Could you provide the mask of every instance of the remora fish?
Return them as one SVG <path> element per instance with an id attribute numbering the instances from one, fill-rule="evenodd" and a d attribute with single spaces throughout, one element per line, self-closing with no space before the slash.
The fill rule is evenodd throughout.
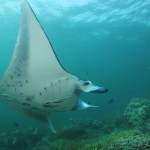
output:
<path id="1" fill-rule="evenodd" d="M 72 75 L 65 70 L 60 63 L 54 51 L 52 46 L 42 28 L 31 7 L 26 0 L 21 0 L 21 19 L 19 31 L 16 44 L 12 58 L 9 65 L 0 82 L 0 100 L 8 105 L 12 107 L 16 110 L 20 111 L 34 118 L 39 120 L 48 122 L 49 118 L 49 113 L 59 111 L 74 110 L 83 109 L 91 107 L 97 107 L 84 102 L 80 100 L 79 96 L 82 90 L 83 92 L 100 93 L 104 93 L 108 91 L 108 90 L 102 87 L 96 86 L 90 81 L 84 81 L 73 75 Z"/>

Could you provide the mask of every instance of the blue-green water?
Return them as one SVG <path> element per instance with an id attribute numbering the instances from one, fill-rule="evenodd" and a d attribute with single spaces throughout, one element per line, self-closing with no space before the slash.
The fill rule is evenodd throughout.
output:
<path id="1" fill-rule="evenodd" d="M 60 121 L 67 124 L 68 118 L 93 118 L 100 119 L 107 118 L 115 114 L 116 112 L 121 111 L 126 107 L 130 99 L 134 97 L 150 97 L 150 15 L 150 2 L 147 0 L 143 1 L 127 0 L 128 1 L 120 0 L 107 0 L 109 1 L 100 0 L 28 0 L 31 5 L 49 38 L 59 59 L 63 65 L 69 72 L 78 76 L 81 78 L 90 80 L 97 84 L 108 88 L 109 92 L 106 94 L 99 94 L 95 95 L 91 94 L 82 94 L 81 98 L 92 103 L 100 106 L 99 108 L 82 111 L 74 112 L 58 113 L 53 115 L 53 121 L 56 127 L 60 125 Z M 0 0 L 0 74 L 1 78 L 10 61 L 16 41 L 19 24 L 20 13 L 19 2 L 16 0 L 12 1 L 8 0 Z M 1 128 L 11 128 L 15 122 L 19 122 L 22 126 L 28 124 L 34 124 L 35 122 L 13 111 L 1 104 L 0 109 Z M 108 104 L 111 99 L 115 99 L 112 104 Z"/>

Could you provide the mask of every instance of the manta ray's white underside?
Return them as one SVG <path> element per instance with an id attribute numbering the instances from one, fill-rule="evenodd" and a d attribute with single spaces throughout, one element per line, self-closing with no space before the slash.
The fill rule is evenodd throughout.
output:
<path id="1" fill-rule="evenodd" d="M 91 92 L 106 92 L 107 90 L 98 86 L 94 86 L 91 82 L 87 81 L 80 81 L 77 77 L 72 75 L 65 71 L 58 60 L 50 43 L 40 24 L 30 6 L 26 0 L 21 0 L 21 21 L 16 45 L 10 64 L 7 69 L 0 83 L 0 100 L 9 105 L 15 109 L 23 112 L 28 115 L 41 120 L 45 120 L 50 112 L 68 110 L 75 109 L 78 107 L 80 108 L 83 103 L 78 103 L 80 91 Z M 92 106 L 87 104 L 86 107 Z"/>

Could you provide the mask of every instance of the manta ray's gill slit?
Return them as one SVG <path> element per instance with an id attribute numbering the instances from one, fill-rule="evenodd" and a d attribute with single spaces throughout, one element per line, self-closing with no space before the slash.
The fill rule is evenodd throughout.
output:
<path id="1" fill-rule="evenodd" d="M 22 105 L 25 106 L 32 106 L 30 105 L 32 104 L 28 103 L 23 102 Z"/>
<path id="2" fill-rule="evenodd" d="M 60 105 L 53 103 L 55 102 L 45 102 L 47 103 L 43 104 L 43 107 L 46 108 L 55 108 L 59 106 Z"/>

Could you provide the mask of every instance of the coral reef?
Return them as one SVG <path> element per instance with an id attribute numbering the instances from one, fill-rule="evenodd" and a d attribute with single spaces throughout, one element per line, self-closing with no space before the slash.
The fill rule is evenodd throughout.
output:
<path id="1" fill-rule="evenodd" d="M 103 150 L 136 150 L 138 149 L 143 150 L 150 149 L 150 136 L 145 134 L 143 134 L 139 131 L 137 130 L 124 130 L 126 131 L 121 131 L 112 133 L 110 136 L 103 137 L 102 139 L 97 139 L 99 138 L 94 139 L 92 136 L 91 140 L 84 140 L 76 142 L 72 141 L 64 140 L 55 141 L 52 147 L 53 150 L 60 150 L 58 149 L 65 150 Z"/>
<path id="2" fill-rule="evenodd" d="M 150 148 L 150 135 L 144 134 L 141 131 L 137 130 L 126 130 L 122 131 L 115 131 L 110 135 L 105 136 L 97 138 L 92 136 L 88 139 L 83 139 L 79 141 L 70 140 L 62 139 L 58 139 L 52 142 L 51 147 L 52 150 L 138 150 L 136 149 L 143 150 L 149 150 Z M 42 147 L 41 149 L 38 150 L 42 150 Z M 48 150 L 48 149 L 49 148 L 45 149 Z M 36 147 L 35 149 L 37 149 Z"/>
<path id="3" fill-rule="evenodd" d="M 145 98 L 134 98 L 130 100 L 129 104 L 125 110 L 124 113 L 124 115 L 128 121 L 132 126 L 140 127 L 145 125 L 149 120 L 150 122 L 150 115 L 149 117 L 150 109 L 150 100 Z"/>
<path id="4" fill-rule="evenodd" d="M 133 148 L 132 142 L 133 141 L 129 139 L 132 138 L 136 138 L 134 137 L 138 136 L 142 134 L 140 131 L 136 130 L 124 130 L 120 131 L 115 131 L 109 136 L 105 138 L 107 139 L 104 139 L 102 146 L 103 144 L 103 150 L 109 150 L 107 149 L 114 150 L 119 150 L 125 148 L 123 149 L 127 149 L 123 146 L 127 145 L 125 146 L 129 148 L 126 148 L 129 150 Z"/>
<path id="5" fill-rule="evenodd" d="M 150 109 L 150 102 L 148 99 L 140 98 L 135 98 L 129 101 L 129 104 L 123 113 L 118 112 L 115 117 L 110 118 L 106 120 L 99 120 L 87 119 L 83 120 L 77 119 L 78 120 L 71 119 L 68 125 L 64 126 L 57 134 L 51 134 L 48 129 L 43 128 L 31 127 L 27 127 L 26 129 L 16 128 L 10 131 L 6 131 L 0 132 L 0 149 L 5 150 L 64 150 L 150 150 L 150 115 L 149 117 Z"/>
<path id="6" fill-rule="evenodd" d="M 45 136 L 42 134 L 45 134 L 45 130 L 43 129 L 33 127 L 29 127 L 26 129 L 22 129 L 14 128 L 10 131 L 5 131 L 5 132 L 3 131 L 0 135 L 0 150 L 2 149 L 7 150 L 31 150 L 33 146 L 35 146 L 39 140 L 40 140 L 42 136 Z"/>
<path id="7" fill-rule="evenodd" d="M 150 148 L 150 136 L 146 135 L 138 134 L 140 135 L 131 136 L 124 138 L 121 139 L 115 143 L 112 147 L 111 149 L 111 147 L 108 149 L 113 150 L 121 150 L 119 149 L 126 150 L 149 150 Z"/>

